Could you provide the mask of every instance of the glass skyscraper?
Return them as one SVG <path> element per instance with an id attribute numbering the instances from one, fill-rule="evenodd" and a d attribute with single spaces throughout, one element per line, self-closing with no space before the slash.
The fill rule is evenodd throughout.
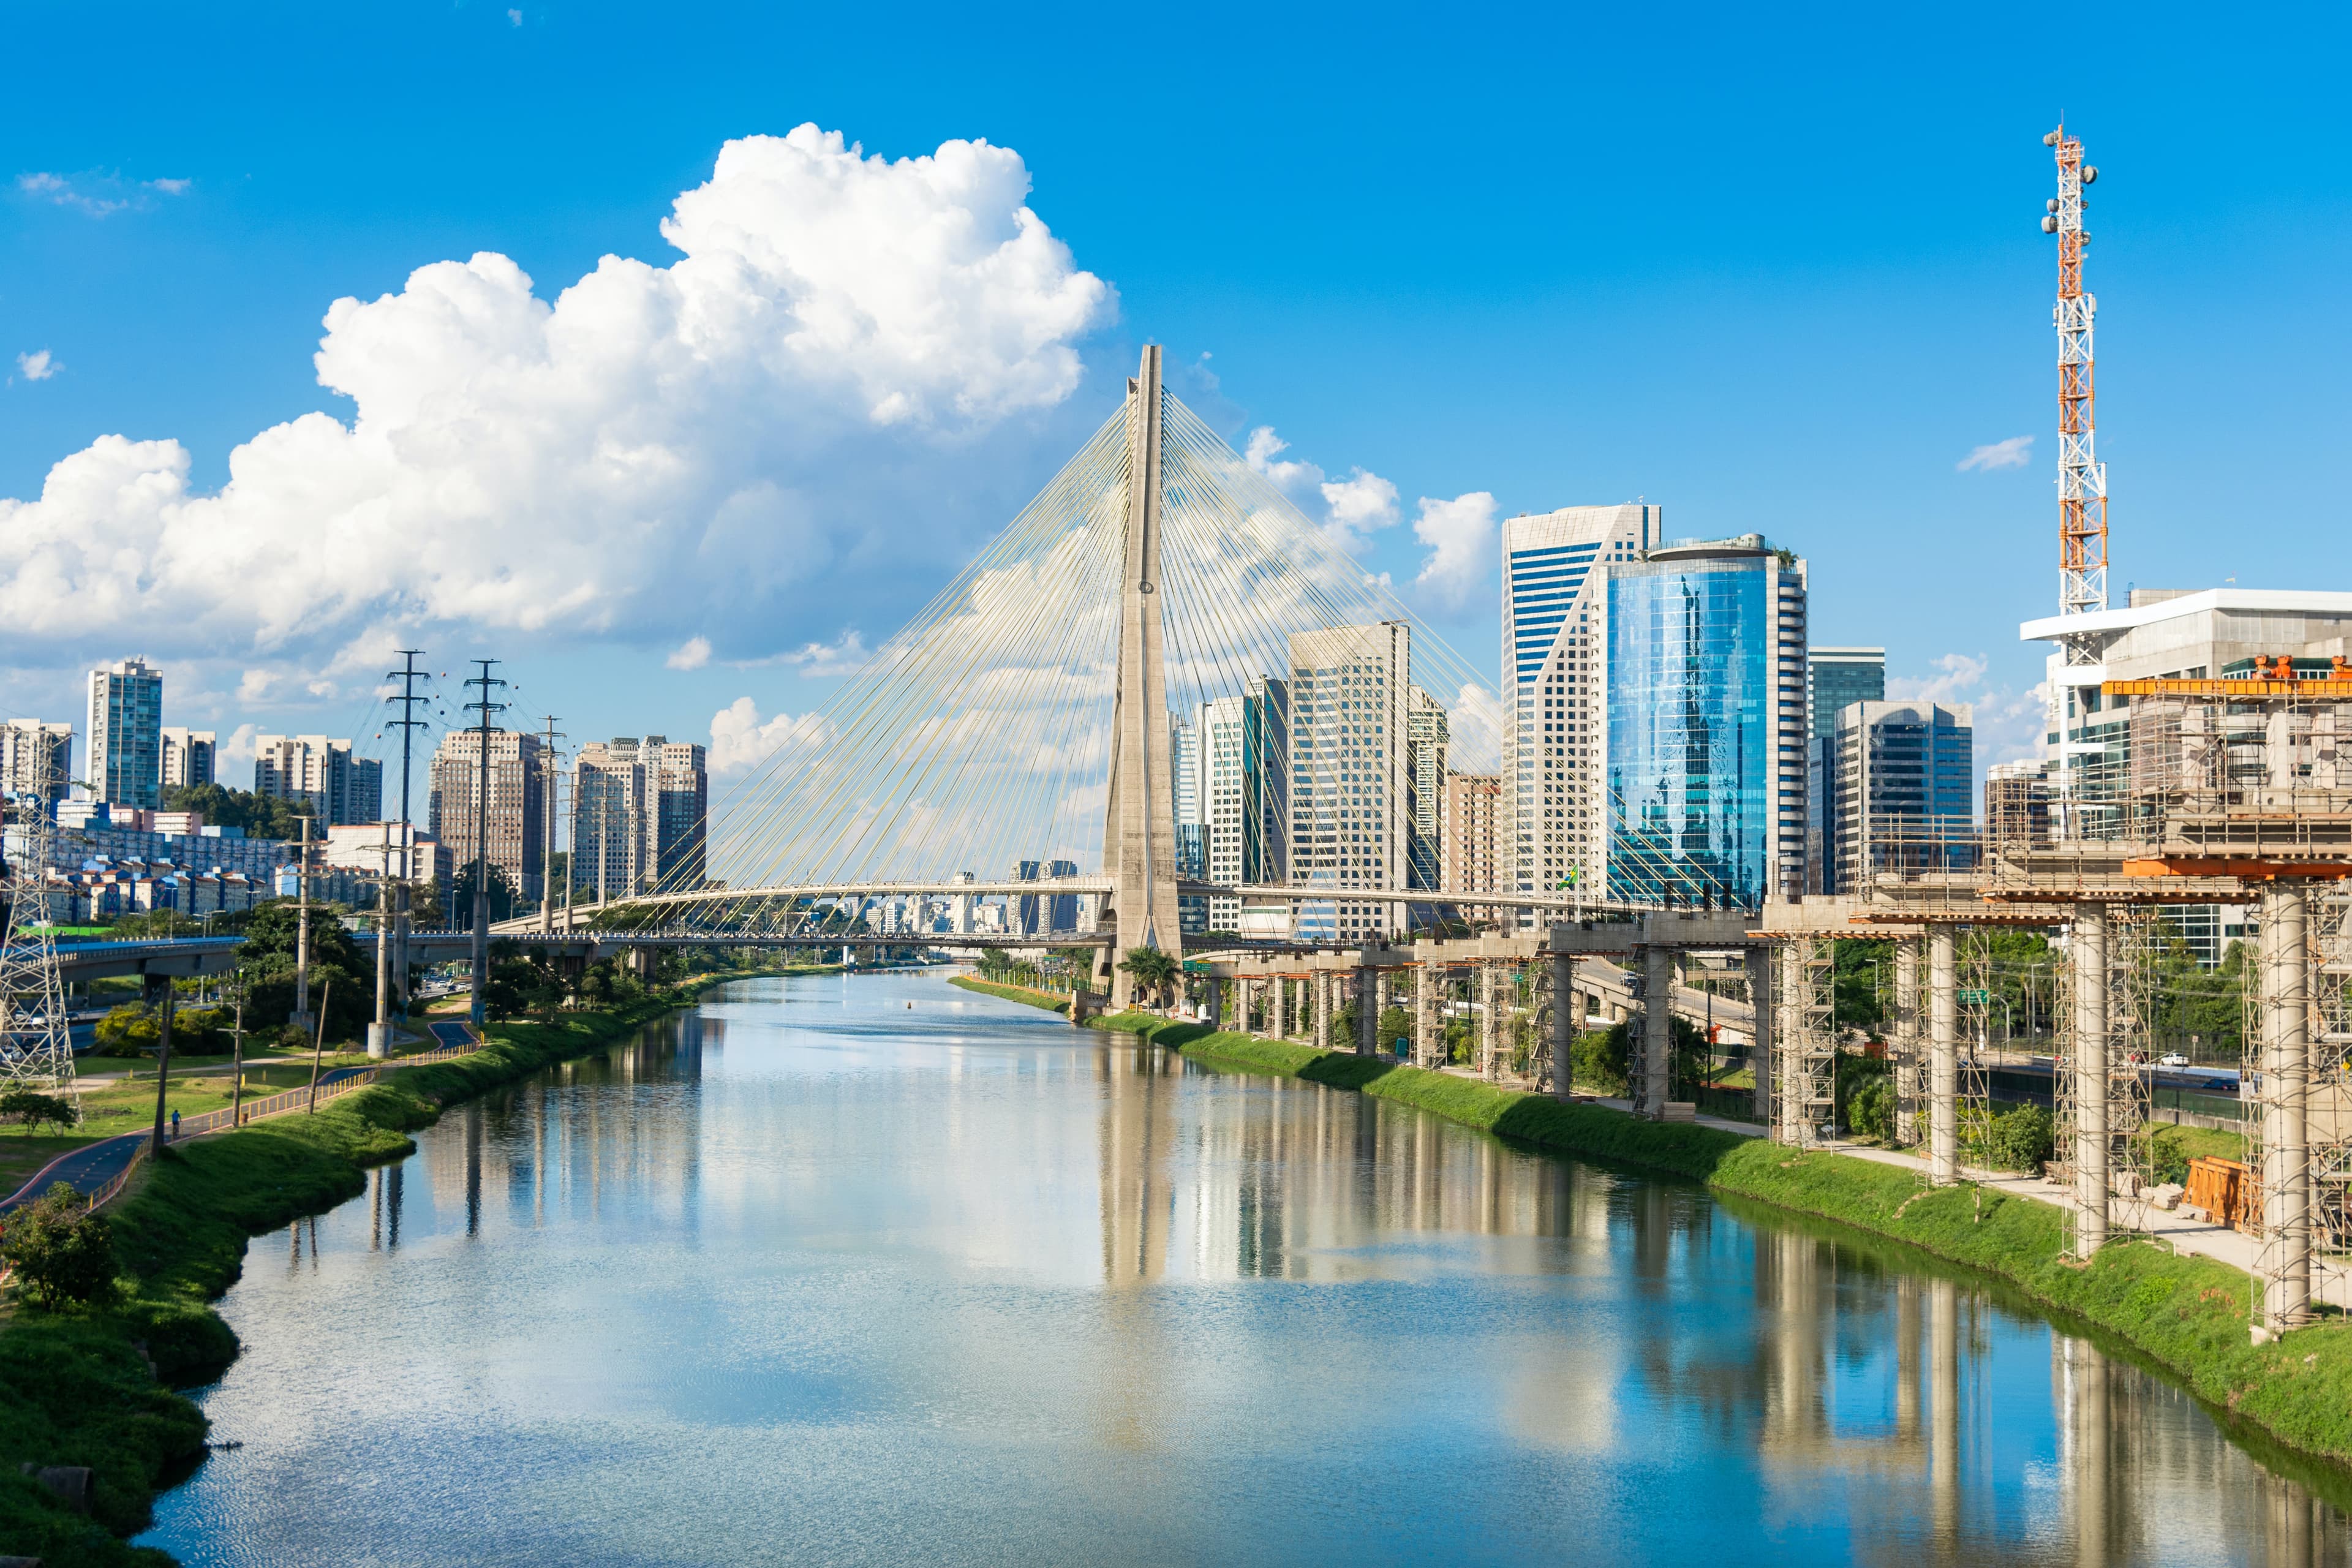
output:
<path id="1" fill-rule="evenodd" d="M 1804 565 L 1749 534 L 1728 542 L 1684 543 L 1654 549 L 1641 561 L 1615 564 L 1607 574 L 1606 707 L 1607 886 L 1613 898 L 1680 906 L 1757 908 L 1771 894 L 1801 892 L 1803 884 L 1807 730 Z"/>

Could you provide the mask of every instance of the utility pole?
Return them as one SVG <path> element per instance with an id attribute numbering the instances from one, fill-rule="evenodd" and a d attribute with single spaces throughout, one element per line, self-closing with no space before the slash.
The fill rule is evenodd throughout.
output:
<path id="1" fill-rule="evenodd" d="M 465 705 L 466 710 L 481 714 L 478 728 L 478 785 L 476 824 L 475 888 L 473 900 L 472 983 L 469 1018 L 478 1028 L 487 1022 L 484 1001 L 488 974 L 489 862 L 487 837 L 491 718 L 509 705 L 492 700 L 492 689 L 506 687 L 509 683 L 489 674 L 499 659 L 475 659 L 481 672 L 463 684 L 481 689 L 479 700 Z"/>
<path id="2" fill-rule="evenodd" d="M 558 718 L 551 714 L 544 719 L 542 769 L 542 801 L 543 828 L 541 934 L 552 933 L 554 897 L 552 864 L 557 809 L 557 778 L 555 740 L 569 737 L 552 728 Z"/>
<path id="3" fill-rule="evenodd" d="M 386 679 L 402 681 L 402 690 L 386 700 L 401 705 L 403 718 L 387 723 L 401 730 L 402 750 L 400 811 L 401 869 L 395 892 L 396 909 L 394 917 L 396 966 L 402 1017 L 404 1023 L 410 969 L 408 959 L 411 893 L 415 880 L 415 837 L 411 816 L 411 749 L 413 733 L 427 722 L 415 718 L 415 705 L 430 700 L 416 694 L 415 682 L 420 679 L 432 679 L 430 672 L 417 669 L 414 661 L 422 650 L 396 650 L 404 658 L 404 670 L 388 672 Z"/>
<path id="4" fill-rule="evenodd" d="M 310 1022 L 309 979 L 309 918 L 308 879 L 310 864 L 310 816 L 305 816 L 299 819 L 300 836 L 297 873 L 298 891 L 298 1002 L 291 1022 L 307 1030 Z"/>

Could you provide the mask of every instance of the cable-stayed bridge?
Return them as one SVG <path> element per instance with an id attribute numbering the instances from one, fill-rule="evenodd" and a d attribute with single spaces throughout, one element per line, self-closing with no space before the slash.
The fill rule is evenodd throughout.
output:
<path id="1" fill-rule="evenodd" d="M 1421 625 L 1398 597 L 1162 385 L 1160 349 L 1147 347 L 1124 404 L 1004 531 L 821 709 L 806 716 L 718 814 L 704 861 L 713 880 L 677 881 L 569 910 L 567 920 L 771 936 L 818 932 L 876 900 L 1078 900 L 1078 928 L 1038 939 L 1180 953 L 1206 929 L 1231 931 L 1243 910 L 1314 910 L 1314 922 L 1276 920 L 1297 940 L 1344 945 L 1428 922 L 1441 910 L 1593 912 L 1621 908 L 1567 886 L 1507 891 L 1444 887 L 1435 812 L 1444 771 L 1494 772 L 1505 710 L 1491 681 Z M 540 929 L 535 915 L 502 923 L 505 932 Z"/>

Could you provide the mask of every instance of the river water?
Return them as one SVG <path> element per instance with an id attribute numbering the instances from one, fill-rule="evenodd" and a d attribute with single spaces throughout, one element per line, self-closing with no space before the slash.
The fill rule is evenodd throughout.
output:
<path id="1" fill-rule="evenodd" d="M 2266 1471 L 2181 1393 L 1973 1282 L 1692 1186 L 1526 1152 L 1419 1112 L 1300 1082 L 1217 1072 L 919 975 L 744 981 L 625 1045 L 447 1115 L 358 1200 L 255 1241 L 224 1309 L 246 1352 L 205 1402 L 225 1451 L 162 1499 L 147 1542 L 201 1564 L 496 1564 L 1468 1563 L 2313 1563 L 2347 1561 L 2337 1483 Z"/>

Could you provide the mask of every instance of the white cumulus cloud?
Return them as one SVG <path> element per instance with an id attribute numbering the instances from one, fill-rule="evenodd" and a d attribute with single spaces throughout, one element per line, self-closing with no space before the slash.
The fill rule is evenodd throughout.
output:
<path id="1" fill-rule="evenodd" d="M 1027 205 L 1029 175 L 1018 153 L 981 142 L 949 141 L 929 155 L 890 161 L 809 125 L 726 143 L 707 183 L 677 196 L 661 234 L 681 255 L 665 267 L 613 255 L 549 300 L 509 258 L 490 252 L 420 267 L 397 293 L 333 302 L 315 362 L 321 384 L 353 400 L 350 419 L 312 412 L 259 433 L 231 453 L 227 485 L 207 495 L 190 485 L 191 454 L 175 440 L 105 436 L 54 464 L 37 499 L 0 500 L 0 650 L 26 658 L 70 637 L 103 644 L 138 629 L 165 654 L 328 660 L 356 635 L 438 626 L 661 640 L 774 626 L 791 595 L 835 563 L 859 564 L 876 583 L 929 550 L 960 556 L 963 542 L 936 519 L 942 476 L 971 471 L 975 431 L 1068 398 L 1082 376 L 1076 342 L 1116 312 L 1110 287 L 1082 269 Z M 61 202 L 71 186 L 47 174 L 19 180 L 26 193 Z"/>
<path id="2" fill-rule="evenodd" d="M 709 663 L 711 652 L 711 644 L 707 637 L 698 636 L 689 639 L 668 656 L 666 661 L 667 668 L 675 670 L 692 670 L 700 668 Z"/>
<path id="3" fill-rule="evenodd" d="M 1428 551 L 1415 584 L 1449 605 L 1458 606 L 1468 603 L 1487 580 L 1496 561 L 1496 503 L 1491 492 L 1467 492 L 1450 500 L 1422 497 L 1412 531 Z"/>
<path id="4" fill-rule="evenodd" d="M 63 363 L 55 361 L 49 350 L 43 349 L 18 354 L 16 363 L 21 373 L 28 381 L 37 382 L 52 378 L 64 368 Z"/>
<path id="5" fill-rule="evenodd" d="M 1995 443 L 1978 446 L 1956 464 L 1956 471 L 1990 471 L 2029 466 L 2034 437 L 2029 435 L 2011 437 Z"/>
<path id="6" fill-rule="evenodd" d="M 829 728 L 821 715 L 778 713 L 764 721 L 753 698 L 744 695 L 713 716 L 705 763 L 713 775 L 730 775 L 751 771 L 790 740 L 816 740 Z"/>

